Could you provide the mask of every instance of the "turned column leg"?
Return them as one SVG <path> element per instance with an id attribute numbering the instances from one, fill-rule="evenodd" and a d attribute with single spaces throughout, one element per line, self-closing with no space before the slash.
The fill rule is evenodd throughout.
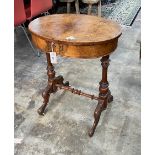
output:
<path id="1" fill-rule="evenodd" d="M 113 97 L 110 92 L 109 87 L 108 89 L 109 84 L 107 80 L 107 72 L 109 64 L 109 56 L 104 56 L 106 57 L 102 57 L 101 61 L 102 69 L 102 79 L 99 84 L 100 84 L 99 89 L 99 95 L 100 101 L 99 99 L 98 104 L 97 106 L 94 113 L 94 123 L 92 127 L 89 132 L 89 135 L 90 137 L 93 136 L 94 133 L 97 125 L 99 121 L 100 117 L 102 111 L 106 109 L 107 105 L 107 103 L 112 101 L 113 99 Z"/>
<path id="2" fill-rule="evenodd" d="M 38 109 L 38 113 L 41 115 L 44 115 L 44 112 L 47 105 L 49 101 L 50 94 L 54 92 L 52 84 L 53 82 L 54 77 L 55 79 L 55 74 L 54 67 L 51 62 L 50 59 L 50 54 L 48 53 L 46 53 L 47 63 L 47 70 L 48 80 L 48 84 L 46 88 L 44 90 L 42 94 L 43 100 L 43 105 Z"/>

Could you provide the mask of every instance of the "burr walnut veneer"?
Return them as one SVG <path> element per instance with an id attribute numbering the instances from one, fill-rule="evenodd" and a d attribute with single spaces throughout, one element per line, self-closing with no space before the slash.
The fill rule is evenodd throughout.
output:
<path id="1" fill-rule="evenodd" d="M 50 94 L 55 92 L 59 89 L 67 90 L 75 94 L 81 95 L 93 99 L 98 100 L 98 104 L 95 110 L 94 115 L 94 123 L 92 127 L 89 132 L 89 136 L 93 136 L 94 132 L 99 121 L 100 116 L 102 111 L 106 109 L 107 103 L 112 101 L 113 97 L 108 87 L 109 85 L 107 78 L 107 71 L 109 63 L 109 55 L 116 49 L 118 40 L 121 34 L 121 30 L 120 26 L 116 23 L 112 21 L 102 18 L 88 15 L 64 14 L 57 14 L 38 18 L 33 21 L 29 24 L 29 30 L 31 33 L 33 42 L 37 48 L 41 49 L 46 54 L 47 60 L 47 67 L 48 83 L 45 89 L 42 94 L 44 100 L 42 106 L 38 110 L 39 115 L 44 115 L 44 112 L 49 100 Z M 70 86 L 68 81 L 64 82 L 63 76 L 55 76 L 54 66 L 52 65 L 49 52 L 51 52 L 53 48 L 56 54 L 64 57 L 77 58 L 84 58 L 86 59 L 102 57 L 101 59 L 102 71 L 102 78 L 100 82 L 99 91 L 99 95 L 97 96 L 86 93 L 81 91 L 82 90 L 75 89 Z"/>

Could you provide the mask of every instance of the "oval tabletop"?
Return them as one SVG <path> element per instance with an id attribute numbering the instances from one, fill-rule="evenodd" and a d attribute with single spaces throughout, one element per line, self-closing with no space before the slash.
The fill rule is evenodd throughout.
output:
<path id="1" fill-rule="evenodd" d="M 87 45 L 102 42 L 113 39 L 117 37 L 121 34 L 121 29 L 119 25 L 112 21 L 101 18 L 94 16 L 83 15 L 69 14 L 71 15 L 65 14 L 57 14 L 48 16 L 38 18 L 31 22 L 29 26 L 29 30 L 33 33 L 43 38 L 50 40 L 48 41 L 64 42 L 62 43 L 67 42 L 67 44 L 71 43 L 72 44 L 83 44 Z"/>
<path id="2" fill-rule="evenodd" d="M 89 15 L 73 14 L 53 14 L 55 15 L 51 15 L 38 18 L 32 21 L 29 25 L 29 31 L 30 31 L 32 35 L 36 36 L 44 40 L 51 42 L 68 45 L 77 45 L 84 46 L 97 45 L 110 42 L 118 38 L 121 34 L 121 27 L 115 22 L 99 17 Z"/>

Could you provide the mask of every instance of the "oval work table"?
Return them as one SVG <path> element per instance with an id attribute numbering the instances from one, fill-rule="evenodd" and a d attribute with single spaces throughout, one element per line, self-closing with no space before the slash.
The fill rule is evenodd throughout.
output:
<path id="1" fill-rule="evenodd" d="M 78 95 L 84 96 L 89 98 L 97 100 L 98 102 L 97 106 L 94 112 L 94 122 L 92 127 L 89 131 L 89 136 L 93 136 L 95 130 L 100 118 L 101 112 L 106 109 L 108 103 L 114 100 L 108 87 L 109 85 L 107 78 L 107 72 L 109 64 L 109 57 L 111 53 L 115 50 L 117 46 L 118 40 L 121 34 L 121 27 L 116 23 L 112 21 L 102 18 L 94 16 L 87 15 L 65 14 L 54 14 L 56 15 L 51 15 L 43 17 L 38 18 L 32 21 L 29 25 L 29 31 L 31 32 L 32 40 L 36 47 L 46 54 L 47 60 L 47 67 L 48 83 L 45 89 L 42 94 L 43 99 L 43 104 L 38 110 L 39 115 L 44 115 L 44 112 L 49 100 L 50 94 L 55 92 L 60 89 L 66 90 Z M 99 95 L 95 96 L 96 95 L 91 95 L 87 93 L 77 89 L 75 89 L 70 86 L 68 81 L 64 82 L 63 76 L 56 76 L 55 74 L 54 67 L 51 62 L 50 53 L 53 48 L 57 55 L 59 55 L 63 57 L 78 58 L 88 59 L 101 57 L 102 74 L 102 78 L 99 84 Z"/>

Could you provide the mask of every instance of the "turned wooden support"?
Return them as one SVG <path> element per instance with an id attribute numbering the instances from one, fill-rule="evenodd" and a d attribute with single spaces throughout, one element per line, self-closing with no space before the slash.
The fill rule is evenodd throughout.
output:
<path id="1" fill-rule="evenodd" d="M 64 83 L 63 84 L 64 78 L 61 76 L 57 76 L 56 78 L 55 74 L 54 67 L 51 62 L 50 58 L 50 54 L 48 53 L 46 53 L 47 63 L 47 71 L 48 79 L 48 83 L 42 94 L 43 99 L 43 103 L 41 107 L 38 110 L 39 115 L 44 115 L 44 112 L 47 105 L 49 101 L 49 98 L 51 93 L 55 93 L 58 89 L 58 86 L 56 85 L 69 86 L 69 82 L 67 81 Z"/>
<path id="2" fill-rule="evenodd" d="M 109 56 L 105 56 L 107 57 L 102 57 L 101 61 L 102 69 L 102 79 L 99 84 L 100 84 L 99 89 L 99 97 L 103 99 L 104 101 L 108 99 L 109 93 L 109 87 L 108 89 L 109 84 L 107 80 L 107 74 L 109 63 L 110 59 L 109 61 Z M 103 109 L 106 109 L 107 105 L 107 102 L 104 102 L 103 105 Z"/>
<path id="3" fill-rule="evenodd" d="M 55 76 L 54 66 L 52 64 L 50 58 L 50 54 L 48 53 L 46 53 L 47 63 L 47 70 L 48 80 L 48 84 L 51 83 L 52 83 L 52 81 Z"/>
<path id="4" fill-rule="evenodd" d="M 100 98 L 94 95 L 93 95 L 86 93 L 85 93 L 80 90 L 73 88 L 68 85 L 67 87 L 65 83 L 65 85 L 63 84 L 64 85 L 60 84 L 56 84 L 56 85 L 58 88 L 66 90 L 71 92 L 71 93 L 86 97 L 87 97 L 93 100 L 93 99 L 96 100 L 100 100 Z"/>
<path id="5" fill-rule="evenodd" d="M 99 121 L 100 117 L 102 111 L 106 109 L 107 105 L 107 103 L 112 101 L 113 99 L 113 98 L 110 92 L 108 87 L 109 85 L 108 81 L 107 80 L 107 72 L 109 64 L 109 56 L 104 56 L 106 57 L 102 57 L 101 61 L 102 69 L 102 79 L 99 84 L 100 84 L 99 89 L 99 95 L 100 101 L 99 99 L 98 104 L 95 110 L 94 115 L 94 123 L 92 127 L 89 132 L 89 135 L 90 137 L 93 136 L 94 133 L 97 125 Z"/>
<path id="6" fill-rule="evenodd" d="M 38 109 L 38 113 L 41 115 L 44 115 L 44 112 L 48 102 L 49 102 L 50 93 L 52 93 L 55 91 L 52 89 L 53 79 L 55 78 L 55 74 L 54 67 L 51 62 L 50 58 L 50 54 L 48 53 L 46 53 L 47 63 L 47 71 L 48 79 L 48 83 L 42 94 L 43 100 L 44 98 L 43 103 L 43 105 Z"/>

